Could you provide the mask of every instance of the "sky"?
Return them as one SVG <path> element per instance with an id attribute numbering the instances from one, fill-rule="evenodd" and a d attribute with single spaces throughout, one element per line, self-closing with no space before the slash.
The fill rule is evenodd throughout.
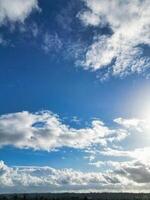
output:
<path id="1" fill-rule="evenodd" d="M 75 0 L 12 0 L 0 0 L 0 193 L 53 192 L 150 192 L 150 59 L 150 0 L 144 0 Z"/>

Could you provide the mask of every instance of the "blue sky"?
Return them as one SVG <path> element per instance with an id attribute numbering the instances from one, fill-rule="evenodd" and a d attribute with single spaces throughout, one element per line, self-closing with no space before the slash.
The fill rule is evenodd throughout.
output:
<path id="1" fill-rule="evenodd" d="M 149 12 L 150 4 L 148 0 L 125 1 L 81 0 L 72 1 L 67 0 L 45 1 L 32 0 L 22 1 L 18 0 L 11 2 L 7 0 L 0 0 L 0 55 L 1 59 L 0 68 L 0 169 L 0 193 L 8 192 L 89 191 L 149 191 L 150 178 L 149 151 L 150 139 L 149 135 L 150 89 L 149 71 L 150 67 L 149 56 L 150 35 L 149 25 L 150 17 Z"/>

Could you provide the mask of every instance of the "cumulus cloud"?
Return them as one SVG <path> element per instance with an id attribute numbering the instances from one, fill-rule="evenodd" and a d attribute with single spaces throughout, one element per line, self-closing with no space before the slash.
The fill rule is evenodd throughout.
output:
<path id="1" fill-rule="evenodd" d="M 14 1 L 6 0 L 0 0 L 0 25 L 2 25 L 9 21 L 10 22 L 24 22 L 24 21 L 30 14 L 33 10 L 37 10 L 39 9 L 38 5 L 38 1 L 36 0 L 12 0 Z"/>
<path id="2" fill-rule="evenodd" d="M 137 183 L 150 183 L 150 166 L 149 164 L 145 164 L 141 162 L 137 161 L 132 161 L 130 162 L 118 163 L 114 166 L 116 166 L 115 174 L 121 174 L 119 175 L 127 177 Z"/>
<path id="3" fill-rule="evenodd" d="M 35 113 L 24 111 L 22 112 L 0 115 L 0 147 L 11 145 L 17 148 L 30 148 L 36 150 L 42 150 L 51 151 L 65 147 L 77 149 L 82 149 L 84 152 L 84 158 L 88 159 L 89 163 L 93 169 L 95 166 L 99 172 L 87 172 L 77 171 L 74 169 L 57 169 L 45 166 L 44 167 L 32 166 L 24 167 L 26 166 L 11 167 L 7 166 L 2 160 L 0 163 L 0 192 L 12 192 L 10 191 L 24 192 L 28 191 L 35 192 L 39 191 L 43 192 L 50 191 L 102 191 L 106 190 L 113 191 L 149 191 L 147 184 L 150 186 L 150 150 L 149 146 L 140 146 L 136 147 L 128 145 L 127 147 L 124 140 L 131 136 L 134 141 L 138 137 L 148 137 L 148 133 L 145 133 L 144 124 L 146 125 L 146 121 L 138 119 L 128 119 L 118 118 L 114 120 L 114 128 L 107 127 L 101 120 L 93 120 L 90 125 L 83 128 L 73 128 L 63 122 L 58 115 L 48 111 L 44 111 Z"/>
<path id="4" fill-rule="evenodd" d="M 35 190 L 36 191 L 53 191 L 74 190 L 78 190 L 94 188 L 98 184 L 104 184 L 108 182 L 101 173 L 90 172 L 84 173 L 80 171 L 76 171 L 72 169 L 57 169 L 49 167 L 27 166 L 29 167 L 9 167 L 5 165 L 3 161 L 1 161 L 0 164 L 0 191 L 2 191 L 3 187 L 9 191 L 13 188 L 18 191 L 22 191 L 24 189 L 29 189 L 30 192 Z"/>
<path id="5" fill-rule="evenodd" d="M 107 72 L 104 74 L 104 78 L 110 75 L 119 76 L 125 76 L 129 74 L 136 73 L 142 73 L 147 70 L 150 66 L 149 64 L 150 58 L 143 56 L 143 50 L 142 45 L 150 46 L 150 13 L 149 15 L 150 4 L 149 0 L 142 0 L 144 1 L 137 0 L 133 1 L 109 0 L 104 1 L 102 0 L 83 0 L 87 8 L 78 13 L 78 18 L 83 22 L 84 26 L 99 27 L 108 27 L 112 30 L 112 34 L 98 34 L 93 38 L 93 42 L 88 48 L 86 53 L 85 58 L 82 62 L 82 64 L 85 69 L 89 69 L 96 70 L 105 68 Z"/>
<path id="6" fill-rule="evenodd" d="M 44 111 L 33 113 L 26 111 L 21 112 L 5 114 L 0 116 L 0 148 L 9 145 L 13 146 L 17 148 L 30 148 L 36 150 L 52 151 L 64 147 L 72 148 L 77 149 L 81 149 L 90 154 L 89 159 L 93 155 L 99 150 L 102 153 L 106 155 L 125 156 L 130 156 L 130 151 L 124 151 L 122 148 L 122 142 L 126 139 L 130 138 L 136 140 L 144 137 L 146 142 L 148 139 L 148 133 L 150 129 L 149 121 L 145 120 L 135 119 L 128 119 L 120 118 L 114 119 L 115 125 L 114 123 L 111 127 L 106 125 L 100 120 L 96 119 L 84 127 L 82 128 L 73 128 L 62 121 L 59 116 L 49 111 Z M 133 156 L 136 152 L 131 151 Z M 140 146 L 135 148 L 142 148 Z"/>
<path id="7" fill-rule="evenodd" d="M 150 166 L 136 161 L 124 162 L 118 163 L 120 162 L 115 162 L 109 163 L 113 166 L 112 170 L 108 170 L 105 172 L 87 172 L 77 171 L 70 168 L 61 169 L 57 169 L 50 167 L 46 166 L 42 167 L 34 166 L 22 166 L 10 167 L 6 165 L 3 161 L 0 161 L 0 192 L 10 192 L 15 190 L 17 192 L 42 192 L 55 191 L 59 192 L 66 191 L 111 191 L 148 191 L 148 186 L 150 186 Z"/>
<path id="8" fill-rule="evenodd" d="M 127 135 L 126 131 L 119 129 L 110 129 L 109 127 L 105 126 L 103 122 L 99 120 L 94 120 L 89 127 L 77 129 L 70 127 L 62 122 L 60 118 L 56 115 L 48 111 L 45 111 L 37 113 L 30 113 L 25 111 L 23 112 L 6 114 L 0 116 L 0 146 L 2 147 L 8 145 L 12 145 L 18 148 L 28 148 L 45 150 L 50 151 L 57 148 L 65 147 L 69 147 L 78 149 L 82 149 L 87 148 L 93 145 L 98 144 L 104 146 L 109 142 L 116 141 L 120 141 L 124 139 Z"/>

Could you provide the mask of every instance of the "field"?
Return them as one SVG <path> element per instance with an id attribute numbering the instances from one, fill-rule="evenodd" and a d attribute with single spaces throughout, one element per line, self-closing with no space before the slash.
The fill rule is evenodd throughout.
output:
<path id="1" fill-rule="evenodd" d="M 35 193 L 31 194 L 1 194 L 0 196 L 0 200 L 150 200 L 150 194 L 144 193 L 56 193 L 58 194 L 50 193 L 40 193 L 36 194 Z"/>

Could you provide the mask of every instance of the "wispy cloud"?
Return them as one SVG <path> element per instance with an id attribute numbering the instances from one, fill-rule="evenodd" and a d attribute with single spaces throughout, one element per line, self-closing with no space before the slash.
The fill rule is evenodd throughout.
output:
<path id="1" fill-rule="evenodd" d="M 62 48 L 63 44 L 60 38 L 57 33 L 53 34 L 47 33 L 45 33 L 43 39 L 42 49 L 47 53 L 54 53 L 59 52 Z"/>
<path id="2" fill-rule="evenodd" d="M 78 18 L 83 22 L 84 26 L 97 27 L 108 27 L 112 30 L 112 34 L 99 34 L 95 35 L 93 39 L 93 43 L 89 46 L 86 53 L 85 58 L 82 62 L 84 69 L 88 69 L 97 70 L 107 69 L 103 77 L 100 78 L 104 78 L 110 76 L 124 76 L 135 73 L 141 74 L 150 67 L 150 61 L 149 57 L 143 57 L 143 49 L 140 45 L 150 45 L 150 16 L 149 12 L 150 6 L 150 2 L 147 0 L 142 1 L 138 0 L 134 1 L 124 1 L 116 0 L 110 1 L 94 0 L 92 1 L 88 0 L 84 0 L 86 8 L 78 14 Z"/>

